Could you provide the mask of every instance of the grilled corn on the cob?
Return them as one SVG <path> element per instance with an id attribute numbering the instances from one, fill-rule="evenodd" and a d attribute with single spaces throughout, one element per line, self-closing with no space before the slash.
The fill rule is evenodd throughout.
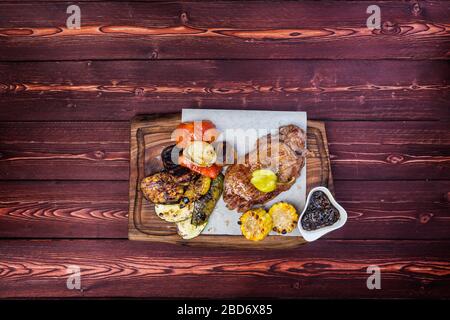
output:
<path id="1" fill-rule="evenodd" d="M 273 225 L 271 216 L 262 208 L 257 208 L 249 210 L 243 214 L 240 218 L 239 222 L 241 226 L 241 230 L 243 234 L 248 240 L 257 241 L 263 240 L 267 236 L 271 230 Z"/>

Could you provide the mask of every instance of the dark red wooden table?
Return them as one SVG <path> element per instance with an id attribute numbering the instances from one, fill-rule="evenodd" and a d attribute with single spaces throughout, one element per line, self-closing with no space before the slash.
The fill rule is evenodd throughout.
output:
<path id="1" fill-rule="evenodd" d="M 81 30 L 66 29 L 68 3 L 59 1 L 0 3 L 0 297 L 277 297 L 450 298 L 450 110 L 449 97 L 450 1 L 380 2 L 382 29 L 368 30 L 366 24 L 368 2 L 116 2 L 77 2 L 81 10 Z M 326 121 L 337 199 L 350 213 L 346 227 L 316 242 L 289 251 L 207 250 L 127 240 L 129 152 L 129 121 L 135 114 L 179 111 L 182 107 L 292 110 L 307 111 L 310 119 Z M 81 267 L 81 290 L 66 289 L 67 267 L 74 264 Z M 367 266 L 378 265 L 381 270 L 381 290 L 367 290 Z"/>

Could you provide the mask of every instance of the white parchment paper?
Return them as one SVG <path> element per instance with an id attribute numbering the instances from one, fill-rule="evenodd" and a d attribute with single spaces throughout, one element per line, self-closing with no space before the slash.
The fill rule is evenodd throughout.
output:
<path id="1" fill-rule="evenodd" d="M 306 132 L 307 126 L 307 117 L 306 112 L 264 111 L 232 110 L 196 109 L 182 109 L 182 121 L 209 120 L 213 122 L 219 130 L 223 133 L 219 140 L 235 141 L 234 146 L 237 150 L 238 156 L 242 156 L 246 153 L 254 148 L 257 138 L 264 136 L 268 133 L 277 131 L 280 126 L 291 124 L 297 125 Z M 241 235 L 240 227 L 237 223 L 241 213 L 227 209 L 222 197 L 217 204 L 207 226 L 202 234 L 231 235 Z M 271 204 L 280 201 L 285 201 L 294 205 L 298 211 L 299 214 L 304 207 L 306 195 L 306 164 L 302 170 L 300 176 L 292 187 L 288 190 L 280 194 L 274 199 L 263 206 L 268 209 Z M 293 232 L 284 236 L 301 236 L 296 227 Z M 240 135 L 235 138 L 232 133 Z M 277 234 L 272 231 L 271 234 Z"/>

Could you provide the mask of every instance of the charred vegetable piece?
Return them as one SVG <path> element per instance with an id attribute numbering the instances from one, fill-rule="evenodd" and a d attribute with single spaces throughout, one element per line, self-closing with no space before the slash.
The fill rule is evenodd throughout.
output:
<path id="1" fill-rule="evenodd" d="M 272 171 L 267 169 L 259 169 L 261 170 L 256 170 L 252 172 L 252 175 L 251 182 L 255 188 L 262 192 L 266 193 L 271 192 L 275 190 L 277 186 L 277 178 L 276 174 Z"/>
<path id="2" fill-rule="evenodd" d="M 178 158 L 181 151 L 181 150 L 174 145 L 170 145 L 162 150 L 161 154 L 161 158 L 164 168 L 170 173 L 176 176 L 179 176 L 185 174 L 190 171 L 189 170 L 189 169 L 178 164 Z"/>
<path id="3" fill-rule="evenodd" d="M 215 164 L 214 164 L 208 167 L 201 167 L 194 164 L 183 156 L 181 155 L 179 158 L 179 164 L 197 173 L 204 175 L 213 179 L 214 179 L 218 176 L 222 169 L 223 168 L 219 166 Z"/>
<path id="4" fill-rule="evenodd" d="M 303 228 L 308 231 L 314 230 L 328 226 L 332 225 L 339 220 L 340 216 L 338 209 L 333 206 L 330 201 L 326 194 L 321 191 L 315 191 L 312 195 L 306 210 L 302 217 L 301 223 Z"/>
<path id="5" fill-rule="evenodd" d="M 180 200 L 184 193 L 184 188 L 175 177 L 170 174 L 166 172 L 160 172 L 144 178 L 141 182 L 140 187 L 146 199 L 156 204 L 167 204 L 176 203 Z"/>
<path id="6" fill-rule="evenodd" d="M 214 164 L 217 159 L 217 155 L 214 148 L 211 144 L 201 141 L 193 141 L 183 150 L 183 154 L 187 160 L 201 167 L 208 167 Z"/>
<path id="7" fill-rule="evenodd" d="M 218 131 L 215 126 L 211 121 L 207 120 L 202 120 L 200 121 L 184 122 L 179 124 L 172 134 L 172 138 L 176 141 L 177 146 L 181 148 L 185 148 L 192 141 L 198 140 L 199 141 L 212 142 L 216 140 L 219 135 Z"/>
<path id="8" fill-rule="evenodd" d="M 177 222 L 192 218 L 193 204 L 182 207 L 178 204 L 169 204 L 165 205 L 161 204 L 155 204 L 155 212 L 159 218 L 169 222 Z"/>
<path id="9" fill-rule="evenodd" d="M 202 196 L 206 194 L 209 190 L 211 185 L 211 178 L 210 178 L 206 176 L 199 175 L 199 176 L 196 180 L 189 184 L 185 192 L 181 201 L 182 205 L 183 204 L 191 203 L 197 200 Z"/>
<path id="10" fill-rule="evenodd" d="M 213 210 L 222 193 L 223 189 L 223 184 L 224 178 L 223 174 L 219 174 L 212 182 L 210 187 L 207 193 L 194 203 L 194 208 L 191 222 L 195 225 L 200 225 L 207 221 Z"/>
<path id="11" fill-rule="evenodd" d="M 207 222 L 202 223 L 204 224 L 197 225 L 193 225 L 190 220 L 191 219 L 188 219 L 177 223 L 178 234 L 184 239 L 191 239 L 198 236 L 203 230 L 206 226 Z"/>
<path id="12" fill-rule="evenodd" d="M 266 212 L 263 208 L 257 208 L 246 211 L 240 218 L 238 223 L 241 225 L 241 229 L 242 233 L 246 239 L 254 241 L 259 241 L 264 239 L 269 233 L 273 227 L 273 223 L 270 214 Z"/>
<path id="13" fill-rule="evenodd" d="M 292 232 L 297 224 L 299 216 L 296 211 L 295 207 L 285 202 L 278 202 L 271 206 L 269 213 L 271 215 L 273 222 L 273 231 L 278 232 L 276 233 L 284 234 Z"/>

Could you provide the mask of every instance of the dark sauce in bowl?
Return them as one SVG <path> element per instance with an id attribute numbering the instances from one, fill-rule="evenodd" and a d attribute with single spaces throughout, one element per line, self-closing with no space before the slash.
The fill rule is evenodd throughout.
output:
<path id="1" fill-rule="evenodd" d="M 340 216 L 339 210 L 333 206 L 329 198 L 324 192 L 320 191 L 315 191 L 311 196 L 306 210 L 301 220 L 301 225 L 304 230 L 311 231 L 319 229 L 324 227 L 331 226 L 339 220 Z"/>

